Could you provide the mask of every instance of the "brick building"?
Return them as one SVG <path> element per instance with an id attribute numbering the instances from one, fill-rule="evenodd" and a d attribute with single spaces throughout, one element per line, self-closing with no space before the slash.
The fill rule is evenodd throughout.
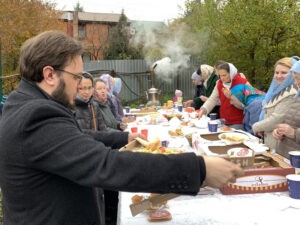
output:
<path id="1" fill-rule="evenodd" d="M 83 45 L 85 50 L 84 57 L 84 61 L 95 60 L 103 60 L 103 54 L 104 50 L 108 47 L 108 39 L 111 28 L 117 24 L 121 15 L 122 14 L 102 13 L 81 12 L 75 11 L 67 11 L 62 13 L 62 21 L 66 24 L 64 31 L 69 35 L 81 41 Z"/>

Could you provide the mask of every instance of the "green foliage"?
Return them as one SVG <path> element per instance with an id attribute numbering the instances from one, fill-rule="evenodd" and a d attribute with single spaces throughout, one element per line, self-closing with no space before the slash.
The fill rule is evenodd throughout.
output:
<path id="1" fill-rule="evenodd" d="M 239 70 L 245 74 L 252 84 L 256 85 L 260 88 L 264 89 L 268 86 L 273 75 L 273 65 L 278 59 L 286 56 L 299 55 L 300 47 L 300 21 L 299 8 L 295 0 L 279 0 L 275 1 L 267 0 L 207 0 L 203 2 L 198 0 L 186 2 L 186 9 L 184 21 L 190 25 L 195 33 L 199 33 L 203 38 L 203 44 L 206 48 L 199 57 L 212 64 L 218 60 L 221 59 L 234 63 Z"/>
<path id="2" fill-rule="evenodd" d="M 105 51 L 104 58 L 108 60 L 113 59 L 128 59 L 126 60 L 138 58 L 140 57 L 139 50 L 134 48 L 130 46 L 129 41 L 129 28 L 127 18 L 123 10 L 122 12 L 117 25 L 111 29 L 109 37 L 109 46 L 107 50 Z"/>

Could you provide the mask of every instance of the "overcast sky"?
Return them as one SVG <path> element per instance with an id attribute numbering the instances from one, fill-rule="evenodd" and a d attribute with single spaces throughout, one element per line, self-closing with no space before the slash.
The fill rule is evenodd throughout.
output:
<path id="1" fill-rule="evenodd" d="M 183 9 L 185 0 L 48 0 L 57 4 L 57 9 L 62 10 L 72 10 L 78 1 L 83 8 L 85 12 L 111 13 L 121 13 L 123 8 L 127 17 L 131 20 L 159 21 L 167 22 L 169 20 L 180 17 L 180 14 L 182 14 L 182 10 L 178 7 L 181 6 Z"/>

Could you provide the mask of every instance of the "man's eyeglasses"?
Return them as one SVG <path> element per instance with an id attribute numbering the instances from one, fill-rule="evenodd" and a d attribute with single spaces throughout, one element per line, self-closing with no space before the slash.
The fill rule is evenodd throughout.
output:
<path id="1" fill-rule="evenodd" d="M 55 69 L 55 70 L 63 72 L 73 76 L 74 79 L 80 81 L 83 79 L 83 75 L 79 74 L 77 74 L 61 69 Z"/>

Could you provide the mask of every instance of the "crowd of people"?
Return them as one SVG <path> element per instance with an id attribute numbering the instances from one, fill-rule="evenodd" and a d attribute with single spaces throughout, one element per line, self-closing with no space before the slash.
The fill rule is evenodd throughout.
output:
<path id="1" fill-rule="evenodd" d="M 21 47 L 19 65 L 21 80 L 17 88 L 10 94 L 3 107 L 2 116 L 0 123 L 0 183 L 2 195 L 3 215 L 4 224 L 15 225 L 19 224 L 44 225 L 75 224 L 96 225 L 105 224 L 103 190 L 118 191 L 160 193 L 176 193 L 184 195 L 196 195 L 201 187 L 206 185 L 216 188 L 223 187 L 245 173 L 239 165 L 218 157 L 204 156 L 198 156 L 193 153 L 188 153 L 167 155 L 140 153 L 126 151 L 121 153 L 118 149 L 137 137 L 147 139 L 143 134 L 125 132 L 120 121 L 105 121 L 106 114 L 101 118 L 95 118 L 98 112 L 98 106 L 102 114 L 104 107 L 109 109 L 106 83 L 103 79 L 93 81 L 83 71 L 83 65 L 82 58 L 83 48 L 80 42 L 59 31 L 47 31 L 27 40 Z M 81 116 L 76 119 L 76 105 L 80 106 Z"/>
<path id="2" fill-rule="evenodd" d="M 83 48 L 80 42 L 58 31 L 47 31 L 27 40 L 21 47 L 19 64 L 21 79 L 19 87 L 10 94 L 3 107 L 2 117 L 0 121 L 0 184 L 2 192 L 4 222 L 12 225 L 17 224 L 48 225 L 64 224 L 109 225 L 116 224 L 117 215 L 118 191 L 165 193 L 176 193 L 186 195 L 196 195 L 201 187 L 207 185 L 216 188 L 221 188 L 245 173 L 240 166 L 218 157 L 208 156 L 197 156 L 193 153 L 184 153 L 180 155 L 164 155 L 130 152 L 121 152 L 117 149 L 138 137 L 146 139 L 143 134 L 126 132 L 127 124 L 132 119 L 124 116 L 122 104 L 118 97 L 123 83 L 112 70 L 110 74 L 104 74 L 95 79 L 91 74 L 83 71 L 82 53 Z M 253 87 L 231 62 L 218 61 L 214 67 L 203 63 L 192 75 L 192 80 L 195 87 L 194 99 L 186 101 L 186 106 L 193 107 L 197 110 L 199 118 L 212 112 L 217 113 L 219 118 L 224 119 L 227 125 L 238 129 L 242 129 L 264 138 L 265 143 L 287 158 L 289 150 L 298 150 L 300 137 L 298 114 L 300 75 L 300 62 L 297 57 L 287 57 L 276 61 L 274 76 L 267 94 Z M 182 101 L 182 91 L 176 90 L 176 101 Z"/>

